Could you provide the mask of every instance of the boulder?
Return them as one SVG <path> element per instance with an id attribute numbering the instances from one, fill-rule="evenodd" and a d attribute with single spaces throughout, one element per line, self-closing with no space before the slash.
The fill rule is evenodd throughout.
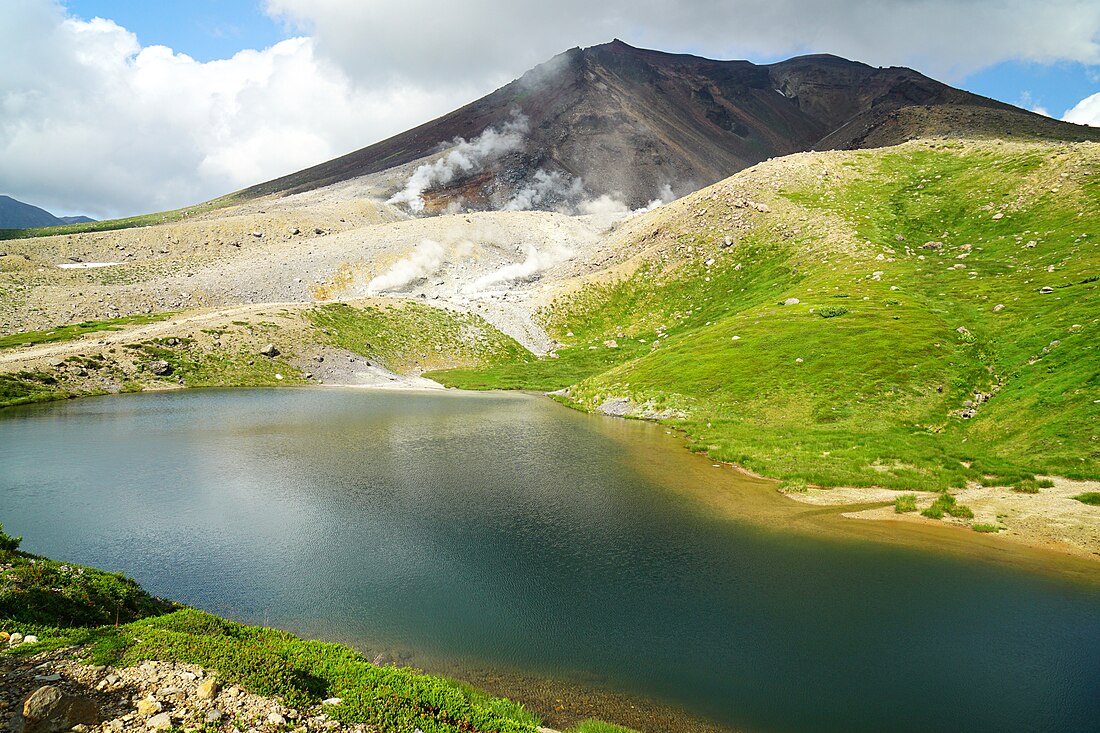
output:
<path id="1" fill-rule="evenodd" d="M 272 344 L 268 344 L 262 349 L 258 352 L 263 356 L 271 358 L 278 356 L 281 352 Z"/>
<path id="2" fill-rule="evenodd" d="M 1054 292 L 1053 288 L 1049 286 L 1044 286 L 1038 291 L 1042 294 L 1050 294 Z"/>
<path id="3" fill-rule="evenodd" d="M 1003 304 L 998 304 L 994 306 L 993 311 L 995 313 L 1003 311 L 1005 309 L 1005 305 Z"/>
<path id="4" fill-rule="evenodd" d="M 78 725 L 93 725 L 99 722 L 98 706 L 89 698 L 81 695 L 68 695 L 52 685 L 38 688 L 25 699 L 22 713 L 24 733 L 58 733 L 69 730 Z"/>
<path id="5" fill-rule="evenodd" d="M 801 303 L 800 299 L 792 297 L 786 299 L 782 304 L 786 306 L 797 305 Z"/>
<path id="6" fill-rule="evenodd" d="M 150 372 L 159 376 L 166 376 L 172 373 L 173 369 L 170 363 L 164 360 L 153 360 L 148 367 Z"/>
<path id="7" fill-rule="evenodd" d="M 19 632 L 15 632 L 10 635 L 8 642 L 8 646 L 15 646 L 23 642 L 23 635 Z"/>

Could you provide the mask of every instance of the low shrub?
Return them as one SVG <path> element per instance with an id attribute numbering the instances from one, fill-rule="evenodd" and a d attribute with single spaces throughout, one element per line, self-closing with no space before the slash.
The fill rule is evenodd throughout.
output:
<path id="1" fill-rule="evenodd" d="M 896 498 L 895 503 L 895 513 L 905 513 L 917 511 L 916 496 L 912 494 L 906 494 Z"/>

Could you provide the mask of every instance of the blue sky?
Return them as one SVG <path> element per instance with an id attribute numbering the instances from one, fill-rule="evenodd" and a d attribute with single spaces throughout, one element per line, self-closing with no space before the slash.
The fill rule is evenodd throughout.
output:
<path id="1" fill-rule="evenodd" d="M 765 0 L 363 0 L 0 0 L 0 191 L 60 214 L 84 213 L 100 218 L 177 208 L 299 170 L 395 134 L 475 100 L 563 50 L 621 39 L 640 47 L 765 63 L 804 53 L 827 52 L 879 66 L 904 65 L 966 90 L 1061 117 L 1073 107 L 1073 121 L 1100 126 L 1100 0 Z"/>

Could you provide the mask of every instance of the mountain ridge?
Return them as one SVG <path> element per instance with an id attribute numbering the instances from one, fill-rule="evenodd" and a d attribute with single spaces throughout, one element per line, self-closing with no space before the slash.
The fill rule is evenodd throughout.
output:
<path id="1" fill-rule="evenodd" d="M 21 201 L 7 195 L 0 195 L 0 229 L 17 229 L 47 227 L 61 225 L 94 222 L 95 220 L 85 216 L 78 216 L 58 217 L 43 209 Z"/>
<path id="2" fill-rule="evenodd" d="M 830 54 L 805 55 L 763 66 L 742 60 L 724 61 L 638 48 L 617 40 L 603 45 L 568 50 L 482 98 L 398 135 L 323 163 L 237 192 L 240 198 L 299 193 L 410 164 L 440 152 L 457 139 L 469 140 L 502 126 L 515 110 L 530 121 L 521 146 L 485 168 L 436 187 L 436 212 L 455 202 L 467 208 L 501 208 L 513 193 L 531 185 L 539 171 L 583 182 L 585 197 L 614 196 L 632 208 L 646 205 L 667 185 L 679 197 L 772 157 L 813 150 L 881 147 L 932 134 L 964 136 L 999 134 L 1062 139 L 1100 140 L 1100 131 L 1057 121 L 993 100 L 954 88 L 905 67 L 878 68 Z M 562 197 L 548 196 L 537 208 L 560 208 Z"/>

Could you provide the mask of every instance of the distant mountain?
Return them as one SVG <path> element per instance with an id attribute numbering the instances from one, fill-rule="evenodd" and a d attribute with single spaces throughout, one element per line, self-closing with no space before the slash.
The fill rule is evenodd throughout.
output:
<path id="1" fill-rule="evenodd" d="M 96 220 L 84 216 L 57 217 L 43 209 L 17 200 L 6 195 L 0 195 L 0 229 L 17 229 L 47 227 L 59 225 L 92 222 Z"/>
<path id="2" fill-rule="evenodd" d="M 244 198 L 304 191 L 401 166 L 465 141 L 460 157 L 430 169 L 387 178 L 397 199 L 415 210 L 438 211 L 456 203 L 473 208 L 560 208 L 563 203 L 609 194 L 636 208 L 663 194 L 683 195 L 769 158 L 803 151 L 880 147 L 918 137 L 939 136 L 1100 140 L 1100 130 L 1061 122 L 945 85 L 905 67 L 878 68 L 828 55 L 803 56 L 767 66 L 637 49 L 617 40 L 608 44 L 567 51 L 487 96 L 438 119 L 342 157 L 239 192 Z"/>

